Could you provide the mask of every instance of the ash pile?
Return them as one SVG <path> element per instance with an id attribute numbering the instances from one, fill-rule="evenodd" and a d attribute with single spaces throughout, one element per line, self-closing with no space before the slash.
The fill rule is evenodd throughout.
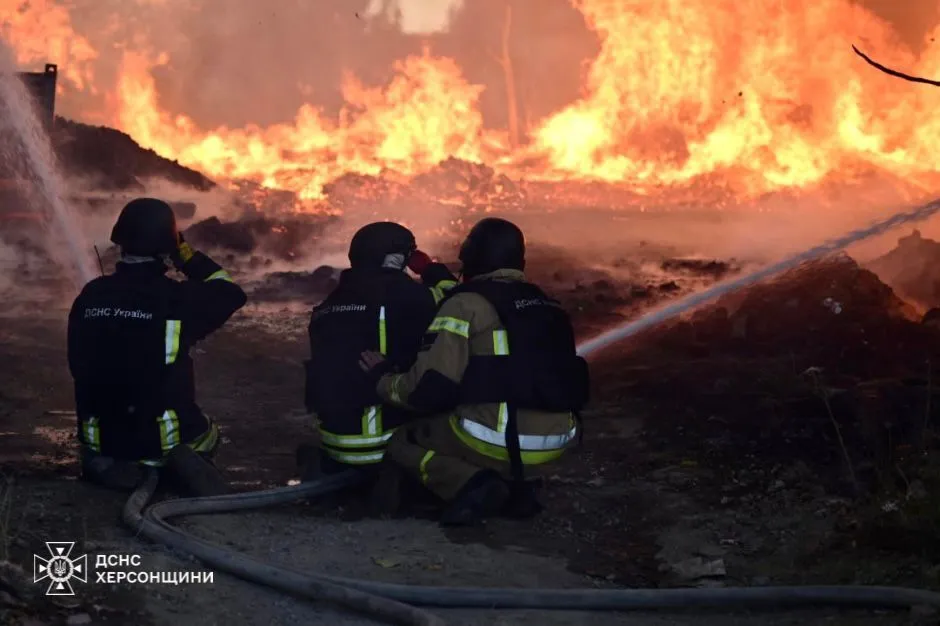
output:
<path id="1" fill-rule="evenodd" d="M 923 317 L 873 272 L 842 255 L 808 263 L 771 281 L 728 296 L 683 320 L 645 334 L 601 374 L 599 383 L 619 388 L 621 393 L 652 400 L 660 414 L 646 426 L 653 441 L 665 447 L 678 440 L 698 453 L 740 464 L 742 456 L 763 464 L 805 462 L 818 485 L 828 481 L 844 489 L 850 481 L 856 491 L 899 480 L 896 466 L 914 476 L 924 456 L 915 452 L 938 445 L 932 424 L 940 424 L 940 398 L 934 378 L 940 364 L 940 328 L 933 313 Z"/>

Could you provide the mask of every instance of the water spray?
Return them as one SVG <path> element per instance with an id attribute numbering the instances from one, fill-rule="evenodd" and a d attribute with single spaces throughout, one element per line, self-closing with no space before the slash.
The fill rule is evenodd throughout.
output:
<path id="1" fill-rule="evenodd" d="M 47 133 L 33 110 L 31 99 L 25 87 L 15 73 L 5 67 L 0 69 L 0 106 L 5 114 L 0 121 L 4 129 L 15 135 L 16 140 L 9 149 L 17 150 L 18 154 L 13 155 L 23 162 L 28 173 L 19 172 L 19 177 L 30 186 L 30 199 L 38 199 L 46 224 L 53 227 L 51 234 L 57 235 L 56 239 L 61 239 L 69 258 L 58 258 L 60 262 L 82 285 L 93 279 L 96 274 L 90 255 L 90 247 L 85 244 L 83 233 L 63 199 L 63 185 L 56 171 L 55 158 Z M 49 249 L 55 258 L 61 254 L 56 243 L 50 242 Z"/>
<path id="2" fill-rule="evenodd" d="M 866 227 L 858 229 L 746 275 L 722 282 L 704 291 L 695 293 L 665 307 L 648 313 L 636 320 L 612 329 L 584 342 L 577 347 L 578 354 L 585 357 L 654 326 L 658 325 L 729 293 L 754 284 L 800 265 L 808 261 L 831 254 L 870 237 L 883 234 L 903 224 L 922 221 L 940 211 L 940 198 L 906 212 L 901 212 Z"/>

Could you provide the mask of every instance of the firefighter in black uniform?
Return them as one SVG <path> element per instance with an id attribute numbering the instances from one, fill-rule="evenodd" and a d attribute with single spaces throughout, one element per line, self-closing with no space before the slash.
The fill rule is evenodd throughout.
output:
<path id="1" fill-rule="evenodd" d="M 125 205 L 113 229 L 110 240 L 121 248 L 121 258 L 114 273 L 89 281 L 74 302 L 68 319 L 68 362 L 74 385 L 83 478 L 113 488 L 132 489 L 143 475 L 144 466 L 161 467 L 169 451 L 182 443 L 210 458 L 219 443 L 219 431 L 195 403 L 193 364 L 188 353 L 193 345 L 221 327 L 247 300 L 245 293 L 218 264 L 183 241 L 170 205 L 155 198 L 138 198 Z M 170 261 L 189 280 L 177 281 L 166 275 Z"/>
<path id="2" fill-rule="evenodd" d="M 358 367 L 361 351 L 374 350 L 386 356 L 390 364 L 405 370 L 412 365 L 421 344 L 422 337 L 446 291 L 456 285 L 456 279 L 443 264 L 432 262 L 428 256 L 417 249 L 414 234 L 402 225 L 391 222 L 376 222 L 362 227 L 352 238 L 348 255 L 351 267 L 341 273 L 338 285 L 323 302 L 313 309 L 308 329 L 311 359 L 306 362 L 306 408 L 318 419 L 319 451 L 313 455 L 310 446 L 302 446 L 297 455 L 303 480 L 351 468 L 374 469 L 382 461 L 387 441 L 398 426 L 414 417 L 408 410 L 383 404 L 368 378 Z M 406 266 L 421 277 L 421 284 L 410 278 L 404 271 Z"/>
<path id="3" fill-rule="evenodd" d="M 397 430 L 388 445 L 388 459 L 430 489 L 447 505 L 440 520 L 444 525 L 471 525 L 497 513 L 526 518 L 540 510 L 529 476 L 559 458 L 579 434 L 579 412 L 588 400 L 589 372 L 585 360 L 577 355 L 571 320 L 558 303 L 525 279 L 525 244 L 522 232 L 512 222 L 488 217 L 473 227 L 460 250 L 464 283 L 449 292 L 428 329 L 428 338 L 411 369 L 397 374 L 387 360 L 373 351 L 363 353 L 360 365 L 377 384 L 378 395 L 388 404 L 436 414 L 408 424 Z"/>

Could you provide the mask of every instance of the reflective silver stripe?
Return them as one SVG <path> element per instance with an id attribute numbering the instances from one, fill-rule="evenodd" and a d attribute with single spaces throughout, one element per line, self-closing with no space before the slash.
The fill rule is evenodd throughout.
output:
<path id="1" fill-rule="evenodd" d="M 368 437 L 353 435 L 350 436 L 340 435 L 321 430 L 320 432 L 322 441 L 327 444 L 340 447 L 347 446 L 356 446 L 379 445 L 387 442 L 393 434 L 393 430 L 384 434 L 376 436 Z"/>
<path id="2" fill-rule="evenodd" d="M 179 350 L 181 321 L 177 320 L 167 320 L 165 327 L 165 364 L 173 364 L 177 358 Z"/>
<path id="3" fill-rule="evenodd" d="M 559 435 L 519 435 L 520 450 L 528 451 L 558 450 L 565 447 L 577 435 L 577 428 L 573 427 L 568 433 Z M 459 422 L 461 428 L 473 437 L 483 442 L 502 447 L 506 447 L 506 435 L 491 429 L 483 425 L 462 417 Z"/>
<path id="4" fill-rule="evenodd" d="M 376 406 L 369 406 L 363 420 L 363 434 L 370 435 L 376 435 L 379 433 L 378 424 L 379 411 L 380 407 Z"/>
<path id="5" fill-rule="evenodd" d="M 363 464 L 374 463 L 380 461 L 384 458 L 384 451 L 380 451 L 367 453 L 350 453 L 328 449 L 327 452 L 330 457 L 338 461 L 350 464 Z"/>
<path id="6" fill-rule="evenodd" d="M 90 417 L 84 424 L 83 428 L 86 442 L 85 443 L 97 451 L 100 446 L 98 420 L 96 417 Z"/>
<path id="7" fill-rule="evenodd" d="M 174 411 L 166 410 L 160 418 L 161 442 L 164 451 L 167 451 L 180 444 L 179 421 Z"/>

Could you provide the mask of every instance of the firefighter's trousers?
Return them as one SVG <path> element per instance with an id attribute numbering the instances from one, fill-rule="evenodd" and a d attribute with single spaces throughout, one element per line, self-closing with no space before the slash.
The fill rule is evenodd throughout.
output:
<path id="1" fill-rule="evenodd" d="M 164 459 L 129 461 L 102 455 L 84 444 L 80 449 L 80 462 L 83 479 L 109 489 L 124 490 L 131 490 L 136 488 L 144 478 L 147 467 L 161 467 Z M 217 426 L 212 424 L 208 431 L 193 441 L 186 444 L 210 462 L 218 449 L 221 437 Z"/>
<path id="2" fill-rule="evenodd" d="M 435 416 L 408 423 L 398 428 L 388 443 L 385 459 L 398 465 L 445 502 L 453 501 L 460 491 L 474 475 L 483 470 L 495 470 L 508 480 L 510 473 L 509 462 L 486 456 L 474 450 L 461 441 L 453 430 L 449 416 Z M 534 477 L 541 466 L 526 466 L 526 475 Z"/>

